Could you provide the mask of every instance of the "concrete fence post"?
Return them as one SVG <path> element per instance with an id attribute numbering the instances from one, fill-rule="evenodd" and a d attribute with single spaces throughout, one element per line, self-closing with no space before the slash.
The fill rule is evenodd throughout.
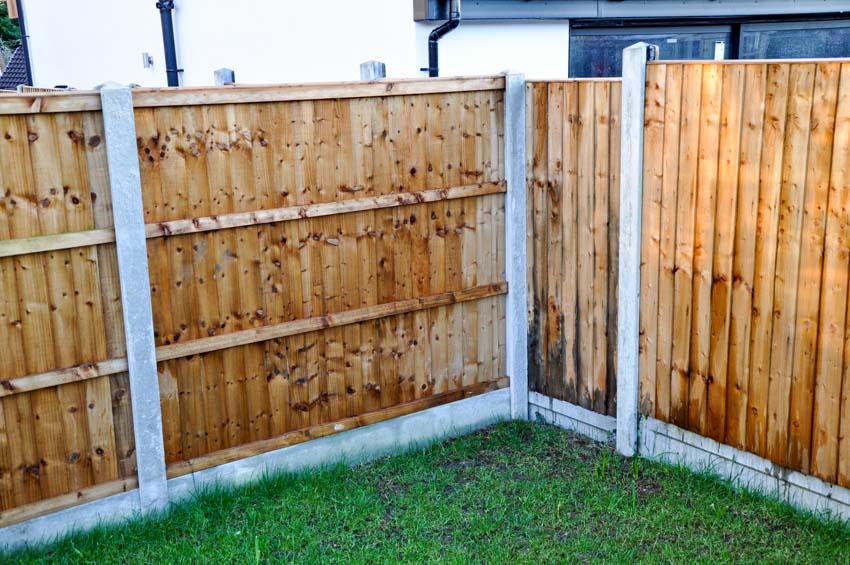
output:
<path id="1" fill-rule="evenodd" d="M 163 436 L 150 292 L 143 209 L 132 96 L 131 89 L 108 82 L 100 91 L 116 240 L 116 245 L 130 385 L 140 503 L 142 512 L 163 508 L 168 502 Z"/>
<path id="2" fill-rule="evenodd" d="M 505 74 L 504 128 L 505 174 L 507 185 L 505 208 L 505 264 L 508 292 L 506 299 L 506 368 L 510 378 L 512 419 L 528 419 L 528 365 L 527 342 L 528 336 L 526 225 L 526 99 L 524 74 Z"/>
<path id="3" fill-rule="evenodd" d="M 370 60 L 360 64 L 360 79 L 368 81 L 386 78 L 386 67 L 383 62 L 372 60 Z"/>
<path id="4" fill-rule="evenodd" d="M 647 60 L 656 58 L 657 47 L 642 43 L 637 43 L 623 50 L 622 77 L 619 257 L 618 278 L 617 398 L 617 425 L 616 448 L 619 453 L 631 457 L 637 453 L 638 446 L 639 342 L 640 266 L 645 87 Z"/>
<path id="5" fill-rule="evenodd" d="M 235 72 L 233 69 L 225 68 L 220 68 L 214 71 L 214 78 L 216 86 L 221 86 L 233 84 L 235 83 Z"/>

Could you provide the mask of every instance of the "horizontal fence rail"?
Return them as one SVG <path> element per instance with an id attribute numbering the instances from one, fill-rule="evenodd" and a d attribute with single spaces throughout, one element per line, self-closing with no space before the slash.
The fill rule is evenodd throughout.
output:
<path id="1" fill-rule="evenodd" d="M 527 83 L 527 172 L 529 323 L 529 381 L 531 390 L 604 414 L 616 415 L 616 353 L 620 119 L 620 80 L 569 80 Z"/>
<path id="2" fill-rule="evenodd" d="M 372 83 L 133 91 L 152 312 L 167 477 L 173 477 L 508 386 L 505 352 L 505 251 L 504 76 L 430 81 L 380 81 Z M 0 344 L 8 354 L 0 357 L 0 527 L 139 486 L 106 146 L 99 94 L 40 94 L 0 97 L 0 179 Z"/>
<path id="3" fill-rule="evenodd" d="M 138 108 L 194 105 L 203 104 L 230 104 L 341 99 L 448 93 L 468 91 L 504 90 L 506 79 L 502 76 L 489 77 L 443 78 L 424 81 L 417 79 L 400 79 L 365 82 L 320 83 L 285 85 L 237 85 L 217 87 L 171 88 L 138 88 L 133 90 L 134 106 Z M 101 110 L 101 98 L 98 92 L 63 92 L 20 94 L 0 94 L 0 114 L 10 115 L 94 111 Z"/>

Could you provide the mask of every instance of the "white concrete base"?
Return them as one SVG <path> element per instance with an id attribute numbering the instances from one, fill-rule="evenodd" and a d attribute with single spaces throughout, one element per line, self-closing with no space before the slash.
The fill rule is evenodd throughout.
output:
<path id="1" fill-rule="evenodd" d="M 640 457 L 684 466 L 696 471 L 707 471 L 729 481 L 734 485 L 777 498 L 799 509 L 823 516 L 846 520 L 850 519 L 850 490 L 775 464 L 771 461 L 652 418 L 642 418 L 640 424 Z"/>
<path id="2" fill-rule="evenodd" d="M 616 433 L 616 418 L 600 414 L 572 404 L 534 392 L 529 392 L 529 419 L 533 421 L 537 420 L 538 416 L 548 423 L 579 433 L 597 441 L 609 443 L 614 440 Z"/>
<path id="3" fill-rule="evenodd" d="M 284 448 L 171 479 L 167 481 L 169 501 L 173 503 L 192 495 L 197 489 L 213 485 L 237 485 L 258 479 L 271 472 L 295 472 L 340 463 L 355 464 L 386 455 L 416 448 L 439 440 L 464 434 L 512 417 L 510 389 L 505 388 L 423 411 Z M 141 514 L 138 489 L 87 503 L 0 529 L 0 547 L 7 549 L 48 542 L 71 532 L 87 530 L 99 524 L 121 522 Z"/>

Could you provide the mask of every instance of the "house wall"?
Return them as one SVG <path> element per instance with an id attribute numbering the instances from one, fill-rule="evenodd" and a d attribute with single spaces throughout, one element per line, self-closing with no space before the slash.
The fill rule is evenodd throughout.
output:
<path id="1" fill-rule="evenodd" d="M 566 78 L 568 69 L 569 39 L 569 21 L 514 22 L 480 22 L 468 21 L 440 40 L 439 62 L 441 76 L 488 74 L 510 70 L 524 73 L 527 78 Z M 416 24 L 417 69 L 428 65 L 427 38 L 434 26 L 430 24 Z"/>
<path id="2" fill-rule="evenodd" d="M 434 25 L 413 22 L 413 4 L 408 0 L 316 0 L 309 2 L 278 2 L 274 0 L 177 0 L 174 14 L 179 66 L 183 68 L 182 84 L 192 86 L 212 84 L 214 70 L 221 67 L 233 68 L 240 83 L 312 82 L 359 79 L 359 63 L 371 59 L 385 61 L 389 77 L 412 77 L 425 75 L 418 69 L 427 66 L 427 36 Z M 73 3 L 50 0 L 26 0 L 25 9 L 30 38 L 35 85 L 44 86 L 67 84 L 79 88 L 88 88 L 108 80 L 152 86 L 166 85 L 159 13 L 153 0 L 79 0 Z M 441 41 L 441 75 L 486 74 L 512 69 L 534 77 L 566 77 L 569 33 L 568 22 L 544 22 L 466 22 Z M 143 69 L 141 53 L 147 51 L 154 57 L 153 69 Z"/>
<path id="3" fill-rule="evenodd" d="M 155 0 L 76 0 L 72 2 L 51 0 L 24 0 L 24 10 L 29 37 L 34 85 L 50 87 L 64 83 L 78 88 L 89 88 L 109 80 L 121 83 L 136 83 L 150 86 L 165 84 L 164 55 L 160 27 L 159 14 L 155 7 Z M 151 70 L 142 67 L 142 53 L 146 51 L 154 57 L 155 65 Z"/>

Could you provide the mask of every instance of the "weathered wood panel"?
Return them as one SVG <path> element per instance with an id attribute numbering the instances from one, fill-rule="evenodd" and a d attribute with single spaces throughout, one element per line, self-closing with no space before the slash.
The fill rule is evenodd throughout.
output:
<path id="1" fill-rule="evenodd" d="M 222 450 L 232 451 L 285 434 L 407 404 L 442 393 L 504 383 L 502 291 L 464 300 L 464 292 L 504 281 L 503 242 L 502 90 L 485 90 L 362 98 L 138 108 L 136 120 L 146 220 L 152 226 L 178 221 L 199 225 L 198 218 L 244 213 L 247 220 L 267 210 L 307 205 L 341 205 L 314 218 L 306 214 L 269 223 L 234 222 L 204 233 L 187 230 L 148 240 L 156 346 L 186 353 L 159 363 L 166 455 L 170 475 L 191 459 L 193 468 L 220 460 Z M 249 332 L 325 317 L 332 321 L 309 332 L 199 353 L 190 344 L 216 341 L 222 345 Z M 413 300 L 423 300 L 420 308 L 337 326 L 331 316 Z M 441 305 L 428 306 L 430 299 L 444 292 L 456 297 Z M 477 196 L 459 187 L 490 186 Z M 365 201 L 363 208 L 346 208 L 346 202 Z M 435 190 L 449 199 L 434 202 Z"/>
<path id="2" fill-rule="evenodd" d="M 16 508 L 36 508 L 56 496 L 68 503 L 126 489 L 135 479 L 135 461 L 127 375 L 120 366 L 101 377 L 91 363 L 124 356 L 123 326 L 114 242 L 5 256 L 0 261 L 0 375 L 5 395 L 0 400 L 0 524 L 8 521 L 7 511 Z M 93 112 L 22 115 L 4 115 L 0 122 L 0 240 L 7 241 L 95 229 L 110 230 L 113 223 L 101 116 Z M 75 368 L 87 378 L 50 379 L 56 370 Z M 34 380 L 39 385 L 17 392 L 18 384 L 36 373 L 47 378 Z"/>
<path id="3" fill-rule="evenodd" d="M 641 412 L 844 486 L 850 486 L 850 447 L 842 430 L 850 425 L 845 406 L 849 355 L 847 346 L 848 262 L 848 183 L 846 158 L 850 151 L 850 67 L 844 62 L 649 63 L 648 74 L 645 169 L 641 310 Z M 661 125 L 653 117 L 664 116 Z"/>
<path id="4" fill-rule="evenodd" d="M 619 203 L 620 81 L 579 81 L 531 82 L 527 84 L 527 175 L 529 234 L 529 381 L 531 390 L 574 403 L 603 414 L 616 414 L 616 336 L 618 207 Z"/>
<path id="5" fill-rule="evenodd" d="M 174 92 L 138 92 L 136 118 L 166 456 L 170 476 L 426 408 L 508 385 L 505 371 L 503 77 L 471 79 L 228 89 L 217 91 L 181 90 L 170 105 Z M 132 420 L 103 126 L 95 95 L 88 111 L 68 112 L 82 97 L 71 93 L 65 98 L 4 97 L 0 106 L 0 347 L 0 525 L 136 487 Z"/>

